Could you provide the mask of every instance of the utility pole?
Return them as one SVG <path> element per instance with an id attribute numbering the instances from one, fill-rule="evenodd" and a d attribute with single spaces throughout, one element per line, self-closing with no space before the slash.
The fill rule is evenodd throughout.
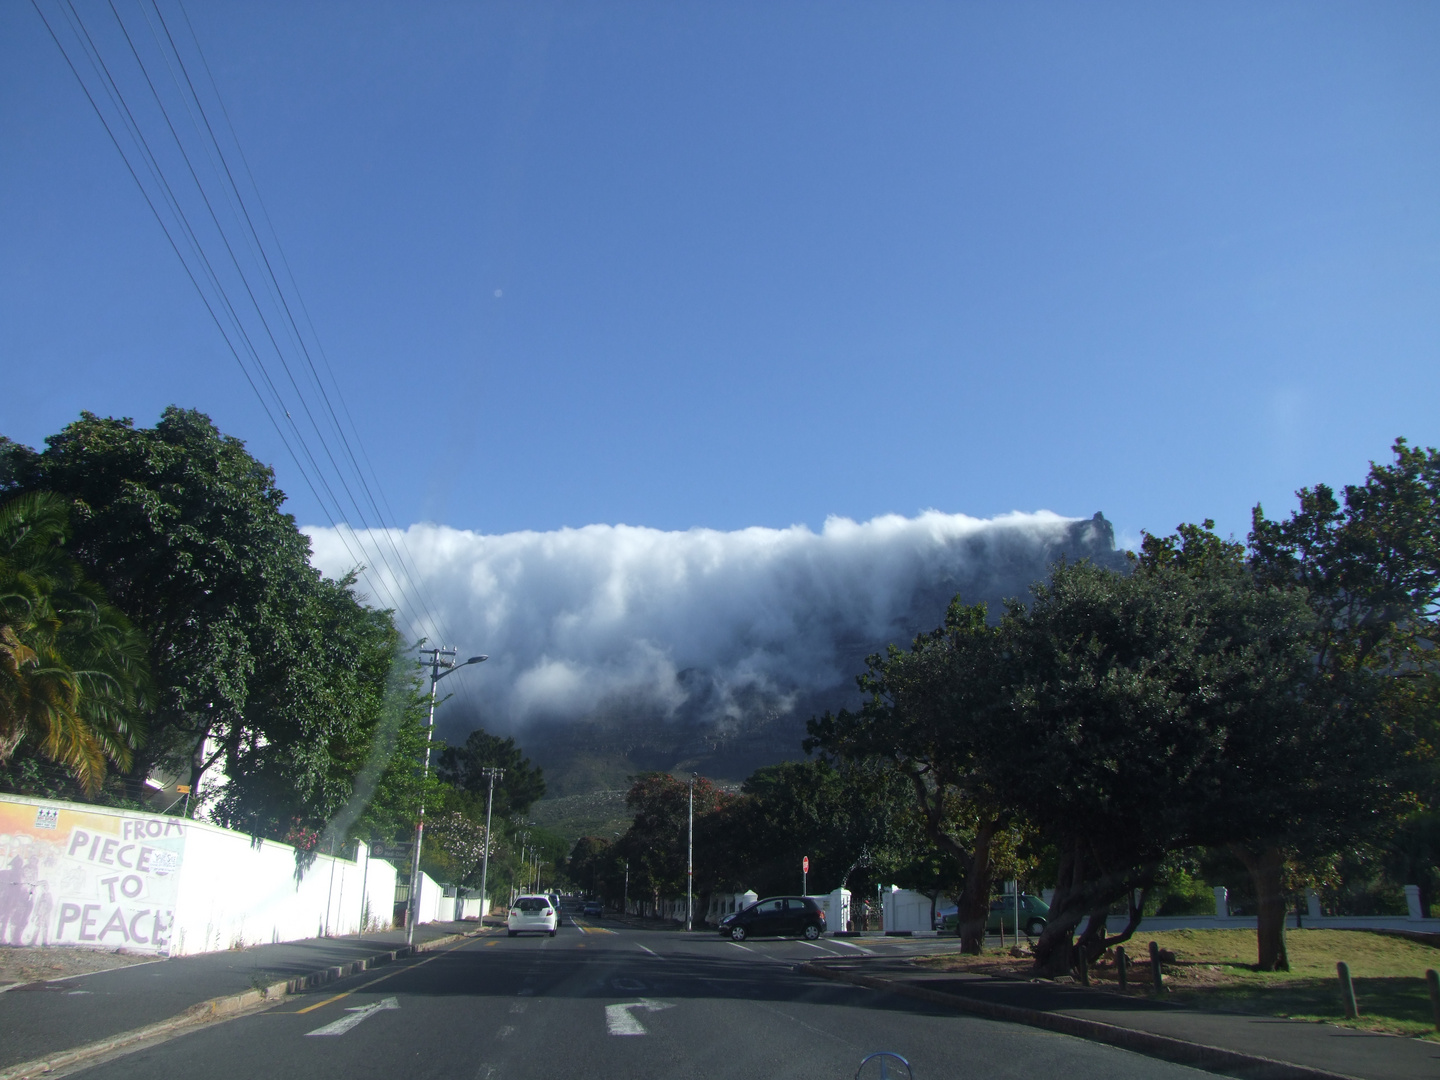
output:
<path id="1" fill-rule="evenodd" d="M 693 834 L 694 812 L 694 790 L 697 774 L 692 772 L 689 782 L 689 800 L 687 854 L 687 908 L 686 927 L 687 933 L 693 929 Z"/>
<path id="2" fill-rule="evenodd" d="M 488 914 L 488 863 L 492 845 L 491 832 L 491 816 L 493 805 L 494 786 L 497 779 L 503 779 L 504 769 L 486 766 L 482 771 L 489 781 L 487 799 L 487 808 L 485 826 L 485 845 L 482 870 L 482 906 L 485 910 L 481 917 L 481 925 L 484 926 L 484 914 Z"/>
<path id="3" fill-rule="evenodd" d="M 429 664 L 431 681 L 428 718 L 422 772 L 422 783 L 428 776 L 436 700 L 436 685 L 438 681 L 462 667 L 482 662 L 488 659 L 486 655 L 474 656 L 457 666 L 454 659 L 457 654 L 455 649 L 435 648 L 421 651 L 422 657 L 429 653 L 429 661 L 421 661 Z M 417 918 L 420 881 L 419 865 L 424 826 L 423 786 L 421 801 L 418 809 L 410 879 L 410 895 L 407 907 L 407 945 L 412 943 Z"/>
<path id="4" fill-rule="evenodd" d="M 630 870 L 628 858 L 625 863 L 624 889 L 622 895 L 622 904 L 621 915 L 628 914 L 628 882 Z"/>

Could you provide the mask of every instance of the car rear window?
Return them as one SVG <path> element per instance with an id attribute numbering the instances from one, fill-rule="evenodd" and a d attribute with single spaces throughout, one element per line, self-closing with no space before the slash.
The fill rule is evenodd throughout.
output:
<path id="1" fill-rule="evenodd" d="M 530 897 L 522 897 L 518 902 L 517 907 L 523 912 L 539 912 L 551 906 L 546 899 Z"/>

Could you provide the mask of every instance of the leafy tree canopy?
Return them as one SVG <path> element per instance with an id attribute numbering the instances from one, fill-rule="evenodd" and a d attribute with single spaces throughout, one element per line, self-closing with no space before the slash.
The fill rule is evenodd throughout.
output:
<path id="1" fill-rule="evenodd" d="M 150 683 L 146 641 L 66 552 L 70 519 L 65 501 L 47 492 L 16 495 L 0 506 L 0 768 L 9 767 L 16 752 L 36 754 L 67 769 L 86 796 L 98 794 L 109 764 L 127 767 L 142 739 Z"/>
<path id="2" fill-rule="evenodd" d="M 501 738 L 478 728 L 459 747 L 446 747 L 440 754 L 437 772 L 441 779 L 456 789 L 478 798 L 482 815 L 490 783 L 485 771 L 488 767 L 503 770 L 503 775 L 495 781 L 493 815 L 502 820 L 516 814 L 524 815 L 536 801 L 543 797 L 546 789 L 542 769 L 532 764 L 512 737 Z"/>
<path id="3" fill-rule="evenodd" d="M 428 789 L 432 797 L 440 786 L 421 780 L 417 767 L 426 740 L 415 663 L 400 658 L 401 643 L 389 613 L 367 609 L 354 591 L 354 576 L 327 581 L 309 564 L 309 543 L 286 512 L 271 470 L 249 455 L 240 441 L 221 434 L 203 413 L 170 407 L 153 428 L 85 413 L 35 452 L 7 440 L 0 442 L 0 484 L 11 492 L 48 494 L 68 508 L 72 529 L 66 550 L 149 643 L 153 682 L 148 741 L 128 746 L 127 777 L 132 798 L 152 772 L 184 777 L 198 790 L 201 777 L 217 765 L 228 778 L 213 814 L 221 823 L 275 838 L 326 831 L 333 844 L 355 829 L 386 840 L 407 829 Z"/>

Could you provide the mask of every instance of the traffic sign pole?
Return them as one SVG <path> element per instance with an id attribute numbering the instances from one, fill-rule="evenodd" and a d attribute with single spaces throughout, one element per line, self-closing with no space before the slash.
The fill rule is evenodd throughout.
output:
<path id="1" fill-rule="evenodd" d="M 804 856 L 802 860 L 802 895 L 808 895 L 808 876 L 809 860 L 808 856 Z"/>

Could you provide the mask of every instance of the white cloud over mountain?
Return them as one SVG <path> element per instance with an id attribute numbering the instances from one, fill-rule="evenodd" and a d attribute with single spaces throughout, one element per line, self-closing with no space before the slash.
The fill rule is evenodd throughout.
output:
<path id="1" fill-rule="evenodd" d="M 405 529 L 402 542 L 415 563 L 405 589 L 426 596 L 463 656 L 483 652 L 491 658 L 481 669 L 461 675 L 479 698 L 487 728 L 515 731 L 530 722 L 580 719 L 619 705 L 653 715 L 722 725 L 762 702 L 768 711 L 783 713 L 798 699 L 849 685 L 865 653 L 938 624 L 951 595 L 992 601 L 1023 594 L 1059 555 L 1115 560 L 1112 531 L 1105 519 L 1071 519 L 1044 512 L 982 519 L 930 511 L 911 518 L 889 515 L 862 522 L 832 517 L 818 533 L 804 526 L 670 532 L 622 525 L 486 535 L 426 523 Z M 352 568 L 361 538 L 372 551 L 402 537 L 347 537 L 330 528 L 309 528 L 316 566 L 332 577 Z M 376 601 L 402 591 L 383 566 L 362 586 Z M 403 626 L 415 637 L 439 638 L 423 613 L 404 612 Z"/>

